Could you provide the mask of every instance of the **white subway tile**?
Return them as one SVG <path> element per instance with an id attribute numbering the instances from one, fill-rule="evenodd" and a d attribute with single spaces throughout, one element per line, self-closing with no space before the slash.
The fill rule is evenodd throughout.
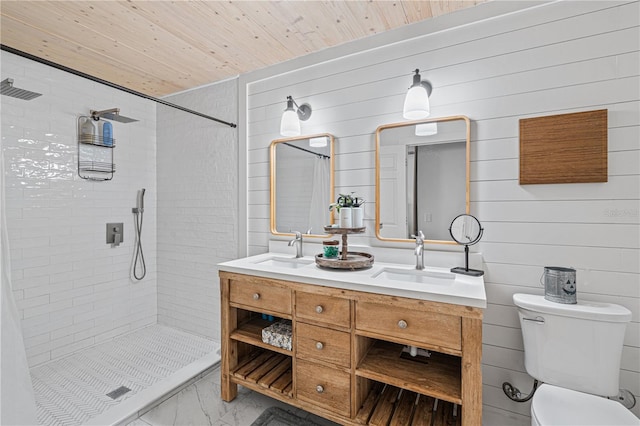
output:
<path id="1" fill-rule="evenodd" d="M 51 336 L 48 332 L 39 335 L 24 339 L 24 343 L 25 349 L 31 348 L 35 346 L 42 345 L 47 343 L 51 340 Z"/>
<path id="2" fill-rule="evenodd" d="M 51 350 L 51 355 L 52 359 L 57 359 L 64 356 L 78 351 L 84 348 L 92 346 L 96 343 L 94 337 L 89 337 L 89 338 L 69 344 L 65 345 L 66 346 L 56 348 Z"/>
<path id="3" fill-rule="evenodd" d="M 31 355 L 31 356 L 27 355 L 27 361 L 30 367 L 33 367 L 42 364 L 51 360 L 51 355 L 50 351 L 46 351 L 46 352 Z"/>
<path id="4" fill-rule="evenodd" d="M 49 302 L 49 295 L 45 294 L 40 296 L 23 299 L 17 301 L 17 305 L 18 309 L 23 310 L 50 303 Z M 33 316 L 32 314 L 28 316 Z"/>
<path id="5" fill-rule="evenodd" d="M 70 300 L 61 300 L 54 303 L 50 303 L 24 309 L 24 319 L 28 318 L 41 315 L 41 314 L 59 311 L 62 311 L 73 306 L 72 301 Z M 46 296 L 48 298 L 50 297 Z"/>
<path id="6" fill-rule="evenodd" d="M 12 271 L 12 284 L 14 289 L 30 289 L 39 288 L 49 285 L 49 276 L 43 275 L 44 276 L 25 278 L 21 278 L 22 271 Z"/>
<path id="7" fill-rule="evenodd" d="M 66 336 L 74 336 L 74 340 L 78 340 L 75 335 L 83 331 L 94 328 L 94 321 L 86 321 L 82 323 L 79 323 L 57 329 L 50 332 L 51 339 L 55 339 L 60 338 Z"/>
<path id="8" fill-rule="evenodd" d="M 72 265 L 68 263 L 64 263 L 62 264 L 58 264 L 24 269 L 24 278 L 38 277 L 45 276 L 45 275 L 49 276 L 57 273 L 69 271 L 72 269 Z"/>

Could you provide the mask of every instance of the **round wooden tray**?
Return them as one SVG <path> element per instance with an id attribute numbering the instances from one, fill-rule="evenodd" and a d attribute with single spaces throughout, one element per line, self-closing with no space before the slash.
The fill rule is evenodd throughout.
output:
<path id="1" fill-rule="evenodd" d="M 365 232 L 366 228 L 367 227 L 349 228 L 344 228 L 328 226 L 324 227 L 325 232 L 332 234 L 352 234 L 361 233 Z"/>
<path id="2" fill-rule="evenodd" d="M 342 255 L 336 258 L 325 258 L 322 253 L 315 256 L 316 262 L 317 265 L 324 268 L 347 270 L 356 270 L 370 268 L 373 264 L 374 260 L 374 256 L 368 253 L 358 252 L 348 252 L 345 260 Z"/>

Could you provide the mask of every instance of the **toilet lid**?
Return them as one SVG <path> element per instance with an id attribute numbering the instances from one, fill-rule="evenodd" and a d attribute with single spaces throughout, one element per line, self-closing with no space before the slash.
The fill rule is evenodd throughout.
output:
<path id="1" fill-rule="evenodd" d="M 618 402 L 601 397 L 550 385 L 544 383 L 536 391 L 532 400 L 531 413 L 540 425 L 592 426 L 627 425 L 640 425 L 640 420 L 633 413 Z"/>

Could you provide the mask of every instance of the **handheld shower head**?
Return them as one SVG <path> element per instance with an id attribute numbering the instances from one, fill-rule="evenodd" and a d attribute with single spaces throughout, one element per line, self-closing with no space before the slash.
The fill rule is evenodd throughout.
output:
<path id="1" fill-rule="evenodd" d="M 145 188 L 143 188 L 137 192 L 136 205 L 136 207 L 132 208 L 132 212 L 137 215 L 137 214 L 145 212 L 144 211 L 144 202 Z"/>
<path id="2" fill-rule="evenodd" d="M 144 211 L 144 197 L 146 189 L 144 188 L 142 188 L 139 194 L 138 205 L 139 207 L 139 211 L 142 212 Z"/>

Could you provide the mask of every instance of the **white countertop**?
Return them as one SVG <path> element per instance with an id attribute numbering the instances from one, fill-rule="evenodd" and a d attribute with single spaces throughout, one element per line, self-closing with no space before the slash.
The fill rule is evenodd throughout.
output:
<path id="1" fill-rule="evenodd" d="M 385 278 L 385 271 L 402 275 L 403 273 L 412 274 L 416 268 L 405 264 L 387 263 L 375 261 L 372 268 L 354 271 L 326 269 L 316 266 L 314 256 L 304 256 L 300 261 L 309 263 L 297 268 L 290 268 L 260 263 L 274 259 L 293 260 L 293 255 L 278 253 L 266 253 L 258 255 L 225 262 L 218 265 L 220 271 L 224 271 L 299 282 L 307 284 L 327 286 L 336 288 L 440 302 L 486 309 L 486 296 L 483 277 L 478 277 L 456 274 L 450 279 L 440 280 L 436 277 L 451 277 L 449 268 L 435 267 L 425 267 L 423 274 L 434 276 L 433 282 L 413 282 Z"/>

